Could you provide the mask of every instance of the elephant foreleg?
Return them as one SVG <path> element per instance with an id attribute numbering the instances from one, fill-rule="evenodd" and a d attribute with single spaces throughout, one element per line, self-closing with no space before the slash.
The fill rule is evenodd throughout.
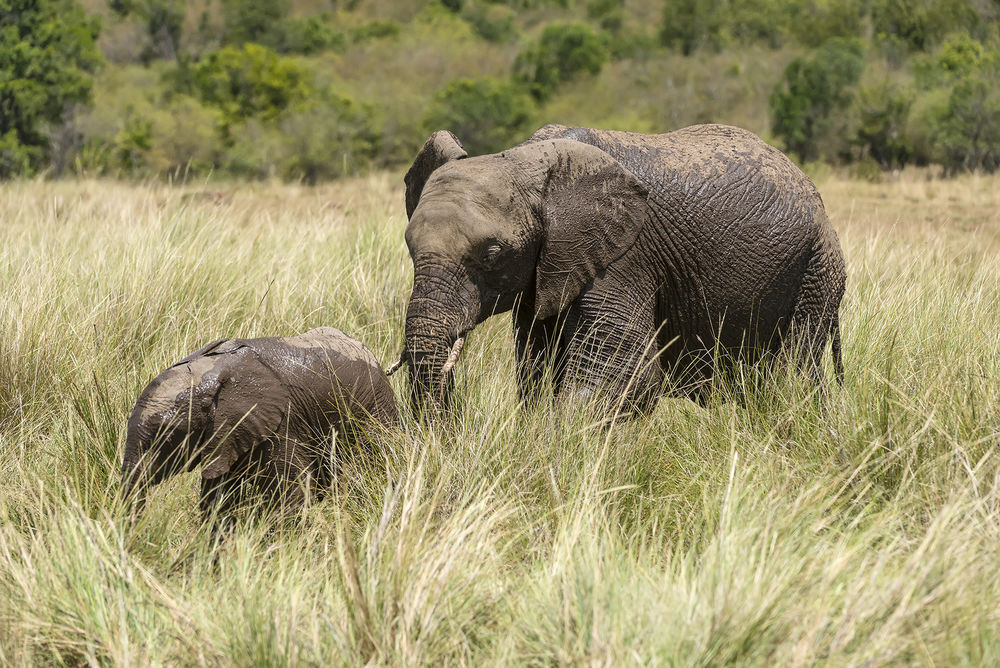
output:
<path id="1" fill-rule="evenodd" d="M 211 524 L 210 530 L 213 543 L 220 542 L 234 527 L 235 521 L 231 513 L 240 496 L 239 479 L 228 473 L 214 478 L 201 478 L 200 506 L 203 521 Z"/>
<path id="2" fill-rule="evenodd" d="M 323 490 L 316 488 L 317 478 L 312 469 L 312 463 L 320 458 L 317 455 L 319 448 L 311 439 L 289 435 L 281 437 L 279 447 L 275 448 L 266 475 L 260 479 L 258 485 L 271 510 L 279 519 L 290 517 L 305 506 Z"/>
<path id="3" fill-rule="evenodd" d="M 623 306 L 619 301 L 603 299 L 598 295 L 586 295 L 568 314 L 563 339 L 566 352 L 565 372 L 558 389 L 562 392 L 585 396 L 597 395 L 630 412 L 644 411 L 652 408 L 661 389 L 664 375 L 658 359 L 659 352 L 652 310 L 648 308 Z"/>
<path id="4" fill-rule="evenodd" d="M 515 354 L 519 395 L 523 404 L 530 406 L 535 404 L 540 397 L 546 368 L 554 366 L 554 379 L 558 386 L 560 350 L 557 318 L 540 321 L 534 319 L 532 307 L 518 307 L 513 310 L 513 324 L 515 343 Z"/>

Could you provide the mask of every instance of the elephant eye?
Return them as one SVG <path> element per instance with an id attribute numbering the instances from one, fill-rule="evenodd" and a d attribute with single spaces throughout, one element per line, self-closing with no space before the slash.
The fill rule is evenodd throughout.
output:
<path id="1" fill-rule="evenodd" d="M 496 261 L 503 249 L 501 244 L 494 242 L 487 246 L 482 253 L 482 263 L 489 265 Z"/>

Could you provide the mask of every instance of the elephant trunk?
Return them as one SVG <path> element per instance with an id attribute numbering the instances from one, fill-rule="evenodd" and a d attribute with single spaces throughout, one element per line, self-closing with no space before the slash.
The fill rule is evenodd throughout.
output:
<path id="1" fill-rule="evenodd" d="M 122 480 L 121 487 L 122 499 L 131 519 L 135 518 L 143 509 L 149 484 L 149 463 L 148 458 L 144 456 L 146 448 L 142 447 L 143 440 L 139 433 L 141 430 L 131 418 L 128 425 L 125 449 L 122 467 Z"/>
<path id="2" fill-rule="evenodd" d="M 190 429 L 185 410 L 181 415 L 172 410 L 162 413 L 148 414 L 149 405 L 148 397 L 142 396 L 134 408 L 128 422 L 122 467 L 121 492 L 125 506 L 133 520 L 144 507 L 149 488 L 177 473 L 189 470 L 201 462 L 200 448 L 190 448 L 191 443 L 199 443 L 203 436 L 203 429 Z"/>
<path id="3" fill-rule="evenodd" d="M 419 274 L 415 277 L 414 289 L 407 310 L 405 329 L 405 360 L 408 364 L 411 408 L 418 417 L 430 410 L 447 410 L 450 406 L 453 381 L 453 368 L 463 345 L 465 336 L 477 322 L 479 311 L 478 299 L 467 286 L 458 290 L 438 290 L 437 295 L 465 296 L 465 299 L 446 299 L 427 296 L 430 281 Z"/>

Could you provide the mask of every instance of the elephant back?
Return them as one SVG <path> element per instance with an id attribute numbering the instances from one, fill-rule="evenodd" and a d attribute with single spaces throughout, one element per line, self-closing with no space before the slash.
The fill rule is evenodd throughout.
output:
<path id="1" fill-rule="evenodd" d="M 258 357 L 281 369 L 292 384 L 312 395 L 313 403 L 325 395 L 339 408 L 341 422 L 372 419 L 382 424 L 393 425 L 398 424 L 398 413 L 393 392 L 388 379 L 373 353 L 358 340 L 333 327 L 319 327 L 297 336 L 280 338 L 247 340 L 249 347 L 253 348 Z"/>

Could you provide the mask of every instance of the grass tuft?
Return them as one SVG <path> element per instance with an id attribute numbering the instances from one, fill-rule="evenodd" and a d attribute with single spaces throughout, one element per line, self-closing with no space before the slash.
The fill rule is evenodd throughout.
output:
<path id="1" fill-rule="evenodd" d="M 929 181 L 922 172 L 904 172 L 897 181 L 872 185 L 827 176 L 819 185 L 845 250 L 850 275 L 842 316 L 846 378 L 820 393 L 796 374 L 728 377 L 705 405 L 666 397 L 642 420 L 606 422 L 592 411 L 545 401 L 523 410 L 516 396 L 509 318 L 493 318 L 471 334 L 458 369 L 455 416 L 430 427 L 405 420 L 404 431 L 381 438 L 378 452 L 347 462 L 333 494 L 277 527 L 248 514 L 217 551 L 196 509 L 197 473 L 180 476 L 156 488 L 140 521 L 130 528 L 120 503 L 120 470 L 126 418 L 141 389 L 164 367 L 217 337 L 292 335 L 320 325 L 336 326 L 365 342 L 385 366 L 398 354 L 410 278 L 398 175 L 379 175 L 313 188 L 290 185 L 132 186 L 101 182 L 13 182 L 0 189 L 0 274 L 6 287 L 0 306 L 0 663 L 267 665 L 574 663 L 627 664 L 985 664 L 1000 656 L 1000 461 L 1000 273 L 1000 190 L 995 176 Z M 404 397 L 405 373 L 391 378 L 398 397 Z"/>

